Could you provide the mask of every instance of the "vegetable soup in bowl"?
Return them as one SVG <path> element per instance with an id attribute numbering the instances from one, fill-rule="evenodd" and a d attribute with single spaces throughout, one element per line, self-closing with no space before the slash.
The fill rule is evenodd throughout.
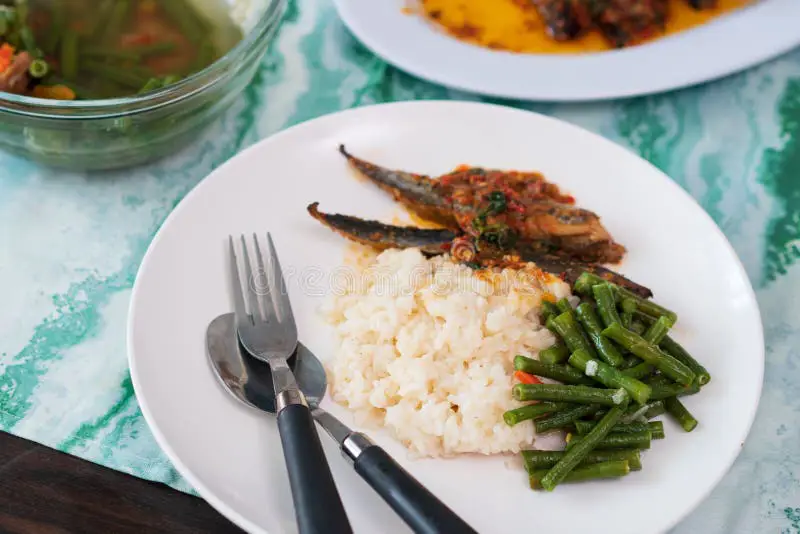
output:
<path id="1" fill-rule="evenodd" d="M 116 168 L 147 162 L 170 153 L 189 141 L 234 101 L 251 79 L 279 24 L 287 0 L 0 0 L 0 148 L 49 165 L 79 170 L 94 170 Z"/>

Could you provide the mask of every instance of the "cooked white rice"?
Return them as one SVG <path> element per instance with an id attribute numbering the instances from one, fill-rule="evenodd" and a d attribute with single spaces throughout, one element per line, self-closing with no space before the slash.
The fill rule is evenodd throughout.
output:
<path id="1" fill-rule="evenodd" d="M 496 273 L 475 272 L 444 257 L 426 259 L 417 249 L 387 250 L 335 294 L 323 312 L 336 331 L 336 353 L 329 370 L 332 399 L 354 411 L 358 424 L 385 426 L 415 454 L 426 456 L 444 456 L 460 453 L 484 453 L 516 452 L 532 446 L 535 436 L 532 423 L 508 427 L 501 417 L 506 410 L 522 405 L 511 398 L 513 359 L 516 354 L 535 356 L 539 350 L 550 346 L 554 340 L 552 334 L 538 322 L 538 310 L 545 291 L 558 298 L 570 295 L 568 285 L 531 267 L 521 270 L 506 269 Z"/>

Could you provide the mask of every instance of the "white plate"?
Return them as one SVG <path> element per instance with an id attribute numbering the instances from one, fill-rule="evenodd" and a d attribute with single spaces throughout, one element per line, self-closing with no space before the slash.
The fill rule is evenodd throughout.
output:
<path id="1" fill-rule="evenodd" d="M 357 38 L 384 60 L 409 73 L 434 83 L 481 94 L 526 100 L 569 101 L 607 99 L 655 93 L 701 83 L 739 71 L 777 56 L 800 44 L 800 32 L 797 27 L 800 16 L 800 2 L 793 0 L 758 0 L 752 5 L 714 20 L 702 26 L 643 45 L 621 50 L 581 55 L 549 55 L 517 54 L 491 50 L 462 42 L 449 36 L 419 16 L 404 14 L 401 10 L 410 0 L 334 0 L 341 18 Z"/>
<path id="2" fill-rule="evenodd" d="M 612 233 L 631 250 L 621 271 L 654 289 L 659 301 L 681 315 L 676 336 L 709 367 L 714 379 L 700 394 L 685 401 L 702 423 L 690 435 L 667 423 L 667 441 L 656 442 L 645 458 L 645 469 L 617 482 L 562 486 L 550 494 L 530 492 L 521 468 L 506 466 L 506 457 L 482 457 L 412 461 L 386 433 L 368 431 L 409 470 L 482 533 L 516 532 L 523 523 L 541 532 L 630 534 L 666 530 L 695 507 L 721 478 L 739 452 L 757 408 L 763 373 L 763 339 L 758 307 L 743 268 L 721 232 L 688 195 L 653 166 L 603 138 L 550 118 L 504 107 L 456 102 L 415 102 L 354 109 L 307 122 L 262 141 L 220 167 L 191 192 L 164 223 L 144 259 L 133 291 L 128 336 L 131 373 L 140 406 L 158 441 L 177 468 L 211 504 L 236 523 L 253 532 L 294 532 L 292 505 L 274 421 L 237 404 L 217 383 L 205 358 L 204 333 L 209 320 L 231 308 L 226 275 L 228 234 L 272 231 L 285 271 L 302 341 L 323 360 L 332 353 L 332 334 L 316 313 L 345 254 L 346 242 L 306 215 L 307 203 L 321 201 L 321 209 L 390 220 L 400 210 L 382 191 L 354 177 L 336 147 L 342 141 L 358 156 L 391 166 L 434 174 L 447 172 L 461 162 L 499 168 L 536 169 L 575 195 L 580 205 L 599 212 Z M 407 532 L 404 526 L 343 461 L 327 436 L 322 439 L 356 533 Z M 351 423 L 346 410 L 325 402 L 330 410 Z"/>

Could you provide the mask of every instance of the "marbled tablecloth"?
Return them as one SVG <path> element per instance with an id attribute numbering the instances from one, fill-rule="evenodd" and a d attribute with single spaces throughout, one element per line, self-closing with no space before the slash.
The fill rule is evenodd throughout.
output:
<path id="1" fill-rule="evenodd" d="M 126 363 L 125 332 L 128 301 L 137 267 L 155 231 L 179 200 L 211 170 L 248 145 L 290 125 L 340 109 L 379 102 L 416 99 L 478 99 L 417 80 L 386 65 L 358 44 L 343 27 L 328 0 L 300 0 L 292 2 L 277 40 L 242 99 L 194 145 L 169 159 L 144 168 L 100 175 L 86 175 L 50 170 L 0 152 L 0 429 L 122 471 L 191 491 L 159 450 L 138 408 Z M 764 394 L 752 432 L 734 467 L 708 499 L 674 531 L 681 533 L 800 533 L 800 271 L 793 263 L 800 257 L 800 49 L 751 71 L 703 86 L 659 96 L 599 104 L 558 105 L 500 102 L 549 114 L 597 132 L 631 148 L 670 175 L 702 204 L 723 230 L 741 258 L 758 295 L 766 332 L 767 358 Z"/>

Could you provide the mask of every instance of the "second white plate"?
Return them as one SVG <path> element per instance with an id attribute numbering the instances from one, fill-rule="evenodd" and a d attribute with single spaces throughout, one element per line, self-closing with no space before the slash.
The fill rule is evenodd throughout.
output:
<path id="1" fill-rule="evenodd" d="M 581 55 L 550 55 L 518 54 L 491 50 L 459 41 L 438 30 L 420 16 L 404 14 L 402 10 L 409 0 L 334 0 L 341 18 L 357 38 L 384 60 L 411 74 L 432 82 L 475 93 L 516 99 L 544 101 L 575 101 L 620 98 L 667 91 L 712 80 L 747 68 L 777 56 L 799 45 L 800 2 L 793 0 L 757 0 L 753 5 L 723 16 L 702 26 L 640 46 L 614 51 Z"/>
<path id="2" fill-rule="evenodd" d="M 547 117 L 499 106 L 448 102 L 416 102 L 355 109 L 307 122 L 258 143 L 216 170 L 183 200 L 163 225 L 143 260 L 133 291 L 129 320 L 128 343 L 132 378 L 140 406 L 157 439 L 178 470 L 217 509 L 248 531 L 274 534 L 295 532 L 293 509 L 275 420 L 239 405 L 219 386 L 205 357 L 205 328 L 214 317 L 232 309 L 227 279 L 227 235 L 272 231 L 286 276 L 301 339 L 323 361 L 333 353 L 331 332 L 320 319 L 316 308 L 329 293 L 347 243 L 307 215 L 306 205 L 319 200 L 321 210 L 392 220 L 399 207 L 375 186 L 355 178 L 336 148 L 341 142 L 361 157 L 393 167 L 433 174 L 445 173 L 461 162 L 497 168 L 538 170 L 578 198 L 579 205 L 598 212 L 613 235 L 630 250 L 621 271 L 653 289 L 658 300 L 681 316 L 674 336 L 707 365 L 714 378 L 699 395 L 685 399 L 701 426 L 689 434 L 667 421 L 667 439 L 655 442 L 644 458 L 644 469 L 618 481 L 560 486 L 553 494 L 530 491 L 522 467 L 508 467 L 506 458 L 470 456 L 444 460 L 412 460 L 388 434 L 363 428 L 406 468 L 482 533 L 518 532 L 521 524 L 541 532 L 611 534 L 655 533 L 668 529 L 697 505 L 725 473 L 742 447 L 757 407 L 763 372 L 763 338 L 758 310 L 750 284 L 733 250 L 711 220 L 684 191 L 651 165 L 603 138 Z M 407 528 L 344 461 L 327 436 L 321 436 L 346 507 L 357 533 L 407 533 Z M 353 422 L 345 410 L 327 401 L 323 404 L 347 423 Z"/>

